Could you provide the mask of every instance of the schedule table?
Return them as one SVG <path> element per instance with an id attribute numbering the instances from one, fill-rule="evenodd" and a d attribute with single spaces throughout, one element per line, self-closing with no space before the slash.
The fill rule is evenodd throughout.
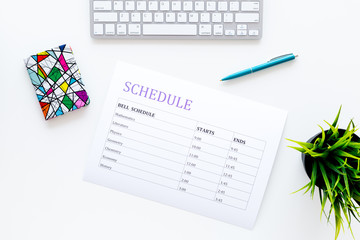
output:
<path id="1" fill-rule="evenodd" d="M 98 167 L 122 174 L 178 191 L 239 209 L 245 210 L 253 188 L 266 144 L 265 141 L 188 118 L 125 99 L 119 98 L 112 118 L 100 161 Z"/>

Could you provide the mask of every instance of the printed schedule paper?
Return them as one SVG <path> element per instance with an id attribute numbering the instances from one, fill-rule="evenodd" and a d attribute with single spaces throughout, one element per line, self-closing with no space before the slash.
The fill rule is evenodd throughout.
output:
<path id="1" fill-rule="evenodd" d="M 286 119 L 287 112 L 219 91 L 197 85 L 172 77 L 124 63 L 118 62 L 115 72 L 86 166 L 84 179 L 91 182 L 173 206 L 209 217 L 250 229 L 254 225 L 276 154 Z"/>

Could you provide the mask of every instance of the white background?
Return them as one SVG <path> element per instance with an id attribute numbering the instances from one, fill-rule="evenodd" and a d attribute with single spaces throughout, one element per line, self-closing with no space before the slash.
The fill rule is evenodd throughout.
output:
<path id="1" fill-rule="evenodd" d="M 91 39 L 89 31 L 89 1 L 10 0 L 0 2 L 0 75 L 1 87 L 0 102 L 1 106 L 0 121 L 0 239 L 45 239 L 192 239 L 333 239 L 334 229 L 324 218 L 320 222 L 320 205 L 317 195 L 312 201 L 308 195 L 290 193 L 306 184 L 308 179 L 303 170 L 299 153 L 287 147 L 290 143 L 284 139 L 289 138 L 305 141 L 319 131 L 317 124 L 325 125 L 322 120 L 333 121 L 340 104 L 344 104 L 340 126 L 345 126 L 352 117 L 360 125 L 359 67 L 360 43 L 359 25 L 360 19 L 360 2 L 356 0 L 264 0 L 264 32 L 261 41 L 107 41 Z M 283 137 L 255 227 L 251 231 L 82 181 L 83 168 L 92 140 L 115 64 L 117 60 L 135 64 L 198 83 L 213 88 L 287 110 L 289 114 Z M 45 122 L 22 59 L 36 53 L 66 43 L 71 44 L 92 102 L 88 107 Z M 299 53 L 299 58 L 289 63 L 235 80 L 224 83 L 219 82 L 220 78 L 237 70 L 264 62 L 270 58 L 290 52 Z M 354 235 L 360 237 L 360 224 L 353 220 Z M 347 231 L 340 235 L 339 239 L 351 239 L 351 234 Z"/>

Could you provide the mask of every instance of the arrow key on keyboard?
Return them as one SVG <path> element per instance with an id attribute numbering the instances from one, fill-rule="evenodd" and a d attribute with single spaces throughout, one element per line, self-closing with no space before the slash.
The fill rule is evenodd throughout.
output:
<path id="1" fill-rule="evenodd" d="M 235 34 L 235 30 L 225 30 L 225 35 L 228 36 L 234 36 Z"/>
<path id="2" fill-rule="evenodd" d="M 259 31 L 257 30 L 249 30 L 249 36 L 258 36 L 259 35 Z"/>
<path id="3" fill-rule="evenodd" d="M 237 30 L 237 35 L 240 36 L 246 36 L 247 34 L 247 30 Z"/>

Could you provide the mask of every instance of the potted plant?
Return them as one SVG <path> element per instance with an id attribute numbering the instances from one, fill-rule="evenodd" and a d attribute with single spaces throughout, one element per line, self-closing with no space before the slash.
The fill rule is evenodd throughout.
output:
<path id="1" fill-rule="evenodd" d="M 301 152 L 303 164 L 306 172 L 310 179 L 310 182 L 296 192 L 301 191 L 305 189 L 305 193 L 310 192 L 312 199 L 317 186 L 319 192 L 321 207 L 321 216 L 323 212 L 329 222 L 331 214 L 335 217 L 335 240 L 337 239 L 341 228 L 343 228 L 343 222 L 346 222 L 353 236 L 350 224 L 352 216 L 359 222 L 360 215 L 358 210 L 360 203 L 360 138 L 354 133 L 358 130 L 355 125 L 352 119 L 346 129 L 339 129 L 338 124 L 341 108 L 341 106 L 332 125 L 325 120 L 330 129 L 324 130 L 320 125 L 321 132 L 311 138 L 306 142 L 295 141 L 287 139 L 299 145 L 299 147 L 290 147 Z M 325 211 L 325 204 L 330 201 L 330 208 L 327 215 Z"/>

